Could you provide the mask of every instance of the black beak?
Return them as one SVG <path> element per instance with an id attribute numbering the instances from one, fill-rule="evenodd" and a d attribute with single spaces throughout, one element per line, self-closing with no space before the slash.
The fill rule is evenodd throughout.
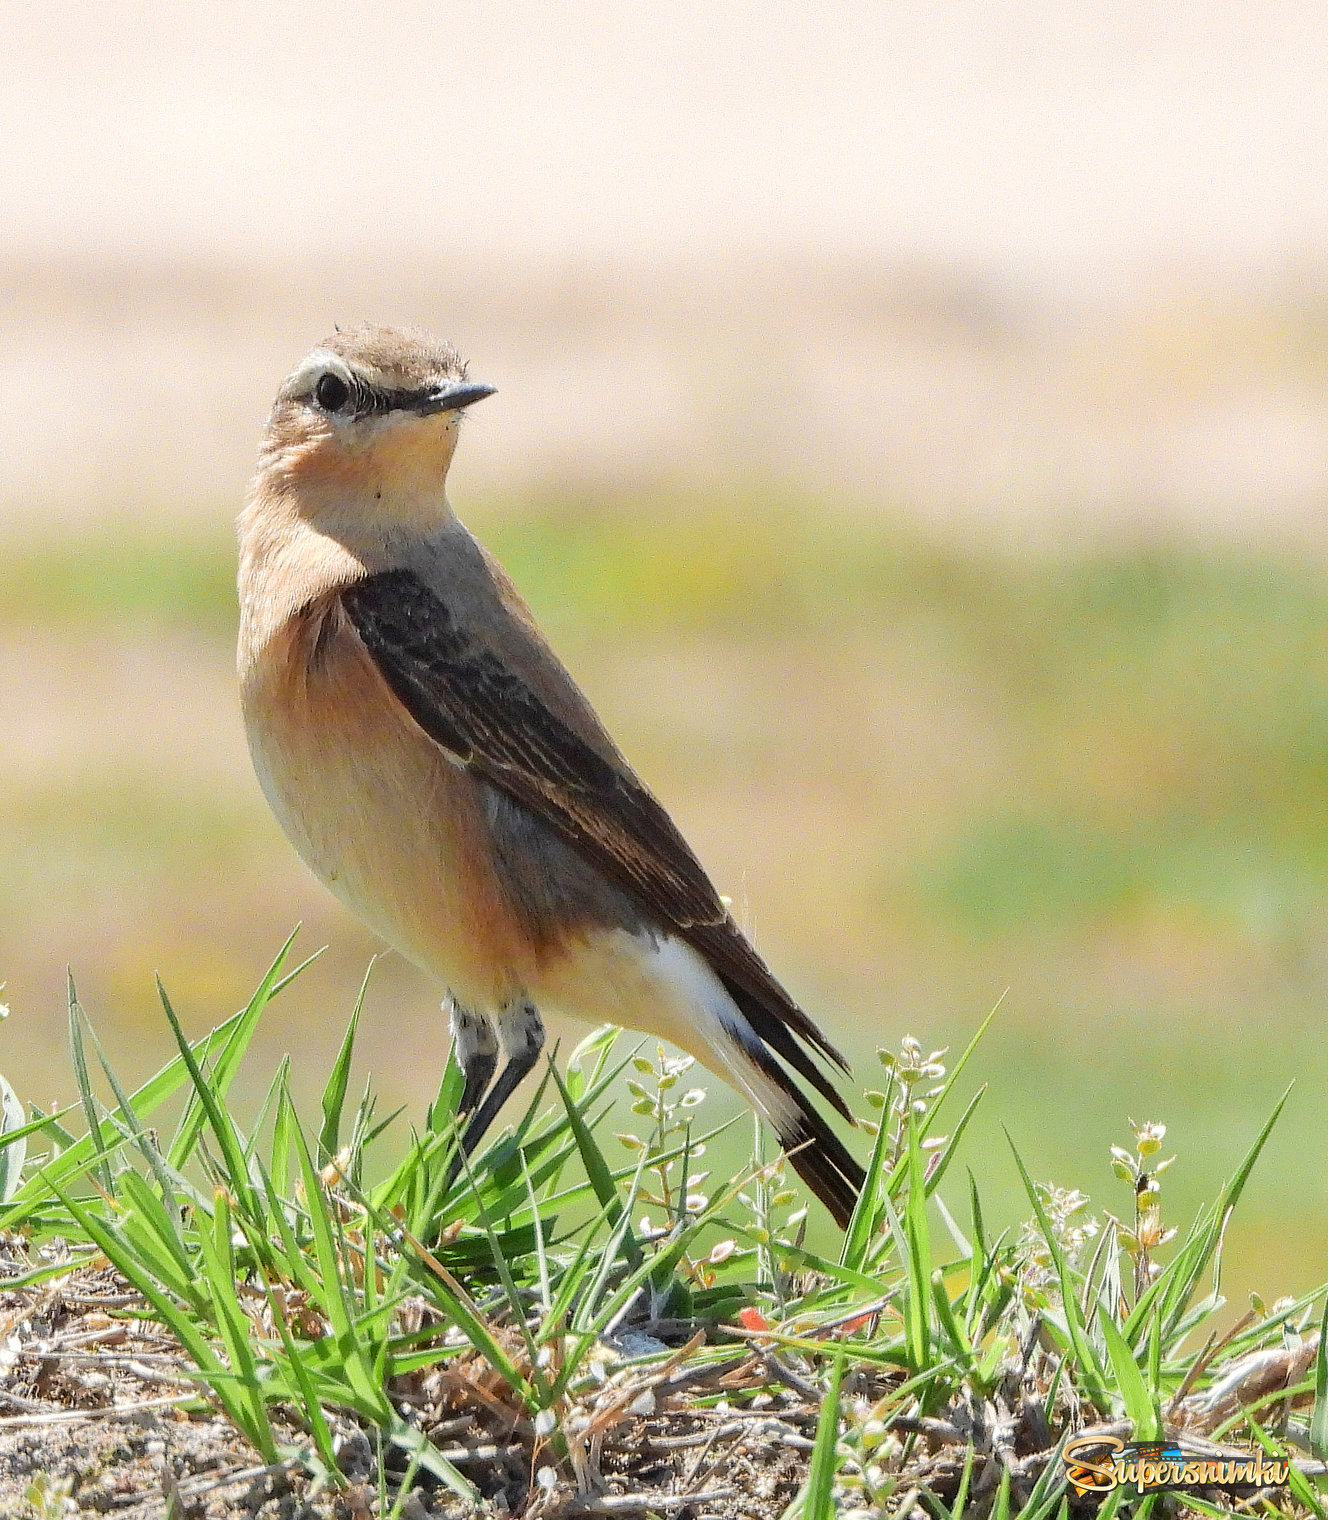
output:
<path id="1" fill-rule="evenodd" d="M 424 395 L 412 403 L 410 408 L 422 416 L 463 409 L 495 393 L 495 387 L 479 383 L 467 382 L 452 382 Z"/>

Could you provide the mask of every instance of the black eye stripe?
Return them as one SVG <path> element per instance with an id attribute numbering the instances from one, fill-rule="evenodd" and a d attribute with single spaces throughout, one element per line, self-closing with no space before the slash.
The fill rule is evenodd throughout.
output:
<path id="1" fill-rule="evenodd" d="M 349 383 L 336 373 L 330 371 L 323 374 L 315 384 L 312 397 L 315 403 L 325 411 L 356 417 L 387 414 L 397 410 L 408 411 L 419 406 L 424 392 L 410 390 L 373 387 L 354 375 Z"/>
<path id="2" fill-rule="evenodd" d="M 368 391 L 364 410 L 385 414 L 397 410 L 410 410 L 419 403 L 420 393 L 414 391 L 375 389 Z"/>

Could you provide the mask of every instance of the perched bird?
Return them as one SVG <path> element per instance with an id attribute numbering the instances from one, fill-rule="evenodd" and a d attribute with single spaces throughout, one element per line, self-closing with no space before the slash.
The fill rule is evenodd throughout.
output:
<path id="1" fill-rule="evenodd" d="M 304 862 L 353 912 L 443 987 L 464 1084 L 465 1150 L 472 1149 L 543 1049 L 542 1007 L 650 1033 L 684 1049 L 739 1090 L 772 1125 L 796 1168 L 842 1226 L 849 1220 L 864 1174 L 793 1076 L 799 1075 L 847 1118 L 850 1112 L 819 1061 L 849 1070 L 843 1057 L 780 985 L 742 933 L 663 807 L 634 773 L 545 639 L 504 571 L 453 514 L 444 489 L 463 411 L 493 391 L 471 380 L 454 350 L 419 333 L 364 325 L 329 337 L 306 357 L 279 389 L 240 524 L 238 669 L 250 749 L 266 797 Z"/>

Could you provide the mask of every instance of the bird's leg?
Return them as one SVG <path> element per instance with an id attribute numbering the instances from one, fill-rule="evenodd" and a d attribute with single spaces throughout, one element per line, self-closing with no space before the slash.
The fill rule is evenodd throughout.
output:
<path id="1" fill-rule="evenodd" d="M 497 1018 L 506 1064 L 466 1128 L 462 1141 L 462 1151 L 467 1157 L 472 1153 L 507 1099 L 536 1063 L 544 1046 L 545 1031 L 538 1009 L 528 999 L 522 998 L 503 1008 Z M 461 1161 L 459 1155 L 453 1162 L 449 1182 L 460 1170 Z"/>
<path id="2" fill-rule="evenodd" d="M 442 1005 L 448 1012 L 458 1061 L 465 1075 L 464 1087 L 458 1106 L 458 1114 L 465 1115 L 473 1113 L 493 1078 L 497 1060 L 498 1046 L 492 1025 L 486 1015 L 464 1008 L 450 992 Z"/>

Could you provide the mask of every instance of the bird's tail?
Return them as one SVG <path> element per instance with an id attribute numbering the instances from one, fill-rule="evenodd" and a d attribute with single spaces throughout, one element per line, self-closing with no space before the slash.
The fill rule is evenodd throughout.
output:
<path id="1" fill-rule="evenodd" d="M 774 1129 L 795 1170 L 827 1208 L 840 1228 L 847 1228 L 866 1175 L 831 1128 L 826 1119 L 744 1015 L 741 1028 L 729 1028 L 736 1037 L 733 1047 L 724 1053 L 732 1077 Z M 849 1113 L 841 1097 L 831 1089 L 832 1100 L 839 1111 Z"/>

